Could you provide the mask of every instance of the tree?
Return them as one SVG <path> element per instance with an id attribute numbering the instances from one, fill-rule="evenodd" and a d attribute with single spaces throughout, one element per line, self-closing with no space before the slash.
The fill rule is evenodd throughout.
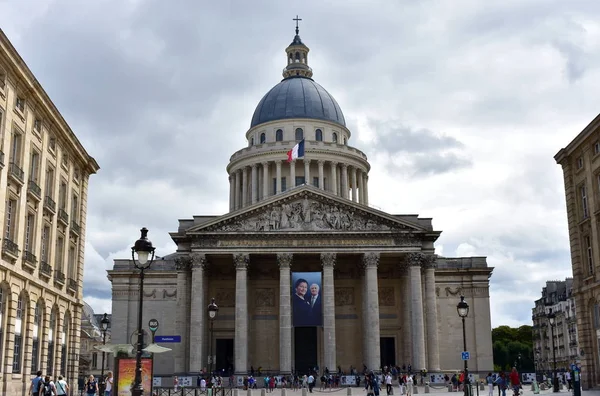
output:
<path id="1" fill-rule="evenodd" d="M 516 364 L 521 372 L 534 372 L 535 368 L 533 358 L 533 347 L 532 326 L 523 325 L 517 328 L 512 328 L 508 326 L 502 326 L 492 329 L 492 337 L 494 360 L 494 366 L 504 370 L 509 370 Z"/>

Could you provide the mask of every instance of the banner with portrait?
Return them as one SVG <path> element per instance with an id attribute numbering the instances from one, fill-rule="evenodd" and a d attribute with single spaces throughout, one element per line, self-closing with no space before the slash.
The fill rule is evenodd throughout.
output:
<path id="1" fill-rule="evenodd" d="M 292 272 L 292 279 L 291 303 L 292 307 L 292 325 L 295 327 L 305 327 L 322 326 L 323 318 L 322 289 L 321 291 L 322 277 L 321 272 Z"/>

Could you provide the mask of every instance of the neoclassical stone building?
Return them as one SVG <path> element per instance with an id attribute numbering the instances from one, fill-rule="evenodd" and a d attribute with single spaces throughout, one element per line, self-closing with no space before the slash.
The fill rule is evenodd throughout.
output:
<path id="1" fill-rule="evenodd" d="M 212 367 L 246 374 L 251 367 L 283 373 L 315 367 L 335 369 L 339 364 L 346 372 L 350 367 L 378 369 L 382 365 L 412 365 L 413 369 L 434 371 L 461 369 L 462 325 L 455 308 L 462 293 L 471 308 L 467 323 L 467 340 L 472 357 L 468 367 L 475 371 L 489 371 L 493 369 L 490 319 L 489 280 L 492 271 L 483 257 L 447 258 L 436 256 L 434 243 L 441 233 L 433 229 L 431 219 L 386 213 L 368 206 L 368 162 L 365 153 L 349 145 L 351 134 L 339 105 L 329 93 L 313 80 L 308 61 L 309 50 L 297 33 L 287 49 L 283 80 L 268 92 L 258 104 L 246 135 L 249 146 L 234 153 L 227 168 L 230 184 L 230 212 L 222 216 L 203 215 L 179 221 L 179 228 L 171 234 L 178 251 L 155 262 L 145 278 L 144 323 L 155 317 L 161 324 L 158 335 L 181 335 L 181 343 L 168 345 L 174 352 L 155 356 L 155 375 L 194 374 L 209 366 L 209 355 L 217 357 Z M 138 274 L 130 260 L 117 260 L 109 272 L 113 294 L 113 343 L 128 343 L 136 328 Z M 292 272 L 322 272 L 323 327 L 292 327 Z M 288 163 L 286 152 L 304 138 L 305 157 Z M 206 307 L 212 297 L 220 307 L 211 336 Z"/>
<path id="2" fill-rule="evenodd" d="M 98 164 L 87 152 L 19 54 L 0 28 L 0 215 L 2 219 L 2 236 L 0 263 L 0 396 L 26 395 L 32 375 L 39 370 L 52 376 L 63 375 L 70 381 L 76 380 L 79 369 L 80 329 L 83 301 L 83 275 L 88 186 L 89 177 L 99 169 Z"/>

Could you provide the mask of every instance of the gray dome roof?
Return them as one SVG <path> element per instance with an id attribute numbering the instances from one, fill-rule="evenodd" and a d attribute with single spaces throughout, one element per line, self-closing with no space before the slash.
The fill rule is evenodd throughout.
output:
<path id="1" fill-rule="evenodd" d="M 345 127 L 345 118 L 339 106 L 334 98 L 321 86 L 311 79 L 304 77 L 292 77 L 283 80 L 269 91 L 261 100 L 255 110 L 251 123 L 251 128 L 257 125 L 270 121 L 295 118 L 304 118 L 319 119 L 337 123 Z"/>

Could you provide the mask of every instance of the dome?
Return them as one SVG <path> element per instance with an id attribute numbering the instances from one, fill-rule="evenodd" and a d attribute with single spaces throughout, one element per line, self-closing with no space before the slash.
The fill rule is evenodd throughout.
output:
<path id="1" fill-rule="evenodd" d="M 345 127 L 345 119 L 340 107 L 334 98 L 321 86 L 310 78 L 302 77 L 291 77 L 285 79 L 271 89 L 260 101 L 253 115 L 251 123 L 251 128 L 263 123 L 278 120 L 297 118 L 305 118 L 318 119 L 333 122 L 341 125 Z"/>

